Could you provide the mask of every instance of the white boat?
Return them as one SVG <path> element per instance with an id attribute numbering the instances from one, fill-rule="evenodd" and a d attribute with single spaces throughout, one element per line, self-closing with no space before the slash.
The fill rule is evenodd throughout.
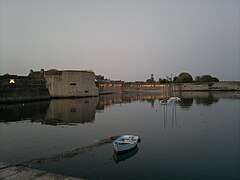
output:
<path id="1" fill-rule="evenodd" d="M 138 136 L 128 135 L 124 135 L 116 139 L 113 143 L 114 148 L 115 152 L 115 153 L 119 154 L 117 153 L 123 153 L 128 152 L 137 147 L 138 142 L 140 142 L 140 138 Z"/>
<path id="2" fill-rule="evenodd" d="M 163 105 L 171 104 L 175 102 L 180 102 L 181 100 L 181 98 L 177 97 L 169 97 L 171 98 L 167 99 L 160 100 L 160 104 Z"/>
<path id="3" fill-rule="evenodd" d="M 162 99 L 161 101 L 160 99 L 160 104 L 163 105 L 167 105 L 167 100 L 166 99 Z"/>
<path id="4" fill-rule="evenodd" d="M 170 97 L 169 100 L 170 101 L 178 102 L 181 101 L 181 98 L 177 97 Z"/>

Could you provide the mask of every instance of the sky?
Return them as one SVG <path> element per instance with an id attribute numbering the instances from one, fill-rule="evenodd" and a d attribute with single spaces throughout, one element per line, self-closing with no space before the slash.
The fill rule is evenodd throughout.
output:
<path id="1" fill-rule="evenodd" d="M 0 75 L 7 74 L 28 75 L 31 69 L 36 70 L 44 69 L 75 70 L 92 70 L 96 73 L 114 80 L 135 81 L 145 81 L 153 73 L 156 80 L 165 76 L 178 75 L 182 72 L 189 72 L 194 78 L 199 75 L 209 74 L 223 80 L 240 80 L 240 0 L 0 0 Z"/>

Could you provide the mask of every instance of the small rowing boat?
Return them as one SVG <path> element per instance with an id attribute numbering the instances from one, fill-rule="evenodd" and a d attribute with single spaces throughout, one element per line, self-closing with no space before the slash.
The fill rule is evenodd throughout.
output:
<path id="1" fill-rule="evenodd" d="M 139 137 L 138 136 L 128 135 L 124 135 L 116 139 L 113 143 L 114 149 L 116 154 L 128 152 L 135 148 L 136 148 L 137 144 L 141 141 Z"/>

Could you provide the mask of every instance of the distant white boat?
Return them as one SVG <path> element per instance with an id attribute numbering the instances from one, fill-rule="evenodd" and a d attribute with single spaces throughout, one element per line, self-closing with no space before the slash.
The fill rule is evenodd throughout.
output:
<path id="1" fill-rule="evenodd" d="M 177 97 L 170 97 L 168 100 L 170 101 L 177 102 L 181 101 L 181 98 Z"/>
<path id="2" fill-rule="evenodd" d="M 164 99 L 160 100 L 160 104 L 163 105 L 172 104 L 170 103 L 179 102 L 181 101 L 181 98 L 177 97 L 171 97 L 168 99 Z"/>
<path id="3" fill-rule="evenodd" d="M 116 154 L 128 152 L 137 147 L 138 142 L 140 142 L 141 141 L 139 137 L 138 136 L 128 135 L 124 135 L 116 139 L 113 143 L 114 149 Z"/>
<path id="4" fill-rule="evenodd" d="M 163 99 L 161 101 L 160 99 L 160 104 L 163 105 L 167 105 L 168 101 L 169 100 Z"/>

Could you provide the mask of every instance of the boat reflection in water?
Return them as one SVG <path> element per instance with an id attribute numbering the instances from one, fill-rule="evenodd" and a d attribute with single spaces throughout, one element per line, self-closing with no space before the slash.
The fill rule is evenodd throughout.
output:
<path id="1" fill-rule="evenodd" d="M 113 156 L 113 158 L 116 163 L 118 163 L 122 161 L 124 161 L 134 156 L 138 151 L 138 147 L 136 145 L 136 147 L 131 150 L 131 151 L 121 154 L 116 154 L 114 151 Z"/>

